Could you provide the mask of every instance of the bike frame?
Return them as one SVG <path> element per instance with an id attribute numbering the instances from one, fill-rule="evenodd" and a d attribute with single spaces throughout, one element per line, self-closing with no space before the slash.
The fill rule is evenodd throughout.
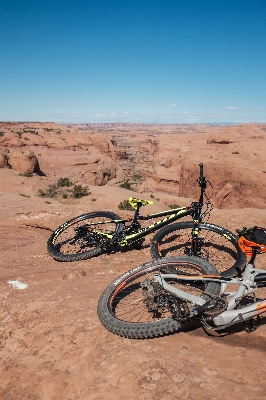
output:
<path id="1" fill-rule="evenodd" d="M 199 281 L 207 281 L 220 282 L 222 288 L 221 295 L 227 299 L 228 299 L 227 308 L 217 316 L 213 318 L 214 324 L 221 329 L 231 324 L 245 321 L 258 316 L 266 311 L 266 299 L 260 301 L 256 301 L 252 304 L 240 308 L 236 308 L 242 298 L 254 293 L 258 287 L 256 283 L 261 283 L 266 285 L 266 271 L 257 269 L 253 266 L 254 255 L 247 265 L 242 277 L 238 278 L 225 278 L 218 276 L 209 275 L 195 276 L 187 276 L 175 274 L 159 274 L 154 276 L 154 281 L 161 285 L 166 290 L 176 296 L 184 300 L 188 300 L 198 306 L 202 306 L 208 302 L 201 297 L 192 295 L 169 284 L 164 279 L 173 279 Z M 233 292 L 225 292 L 225 288 L 229 283 L 238 285 L 237 290 Z M 194 310 L 189 317 L 197 316 L 198 312 Z M 254 295 L 254 300 L 257 298 Z"/>
<path id="2" fill-rule="evenodd" d="M 191 243 L 193 255 L 200 251 L 200 245 L 198 237 L 199 231 L 199 224 L 202 220 L 201 215 L 203 204 L 203 198 L 207 183 L 206 179 L 203 175 L 203 164 L 199 163 L 200 171 L 200 175 L 197 181 L 201 189 L 199 201 L 197 202 L 192 202 L 190 206 L 173 209 L 162 212 L 156 213 L 146 216 L 140 216 L 139 213 L 140 207 L 142 206 L 141 201 L 137 204 L 133 219 L 104 221 L 102 224 L 114 223 L 121 223 L 125 226 L 122 232 L 111 234 L 100 232 L 95 230 L 93 232 L 109 240 L 109 244 L 114 246 L 117 245 L 122 247 L 139 240 L 151 233 L 162 228 L 171 223 L 189 215 L 191 215 L 193 220 L 192 239 Z M 152 219 L 159 218 L 164 216 L 165 218 L 146 227 L 139 229 L 140 225 L 138 221 L 146 221 Z M 127 227 L 124 225 L 128 222 L 132 223 Z M 93 223 L 89 225 L 90 229 L 94 225 Z M 101 221 L 94 224 L 97 225 L 101 224 Z"/>

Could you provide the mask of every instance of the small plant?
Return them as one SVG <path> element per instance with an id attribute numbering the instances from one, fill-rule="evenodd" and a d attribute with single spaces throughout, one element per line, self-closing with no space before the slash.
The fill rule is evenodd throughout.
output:
<path id="1" fill-rule="evenodd" d="M 62 198 L 67 199 L 65 198 L 69 198 L 68 197 L 67 193 L 63 193 L 62 196 Z"/>
<path id="2" fill-rule="evenodd" d="M 38 190 L 38 196 L 41 197 L 50 197 L 50 198 L 55 196 L 57 194 L 57 190 L 55 189 L 57 189 L 55 185 L 49 185 L 47 189 L 45 191 L 41 189 Z"/>
<path id="3" fill-rule="evenodd" d="M 0 137 L 3 137 L 4 136 L 4 132 L 0 132 Z"/>
<path id="4" fill-rule="evenodd" d="M 129 202 L 129 200 L 125 200 L 127 199 L 123 200 L 123 201 L 119 203 L 118 208 L 118 209 L 122 210 L 135 211 L 135 210 Z"/>
<path id="5" fill-rule="evenodd" d="M 20 197 L 21 196 L 25 197 L 30 198 L 30 196 L 22 193 L 20 193 Z"/>
<path id="6" fill-rule="evenodd" d="M 49 185 L 46 191 L 47 198 L 48 197 L 53 197 L 55 196 L 57 192 L 56 190 L 56 186 L 54 185 Z"/>
<path id="7" fill-rule="evenodd" d="M 31 130 L 28 130 L 24 129 L 24 133 L 29 133 L 33 134 L 38 135 L 38 132 L 30 129 Z"/>
<path id="8" fill-rule="evenodd" d="M 34 175 L 32 173 L 28 172 L 24 173 L 19 173 L 18 175 L 20 176 L 27 177 L 31 177 Z"/>
<path id="9" fill-rule="evenodd" d="M 152 194 L 151 193 L 150 198 L 154 199 L 154 195 Z"/>
<path id="10" fill-rule="evenodd" d="M 170 209 L 174 209 L 179 208 L 181 207 L 177 204 L 176 203 L 172 204 L 169 205 Z"/>
<path id="11" fill-rule="evenodd" d="M 140 174 L 134 174 L 132 177 L 133 180 L 136 181 L 140 181 L 142 178 Z"/>
<path id="12" fill-rule="evenodd" d="M 58 187 L 68 187 L 73 186 L 73 183 L 68 179 L 70 178 L 60 178 L 58 181 Z"/>
<path id="13" fill-rule="evenodd" d="M 133 190 L 131 186 L 131 185 L 127 179 L 126 181 L 119 185 L 119 187 L 129 190 Z"/>
<path id="14" fill-rule="evenodd" d="M 47 201 L 44 202 L 47 204 L 51 204 L 51 202 Z"/>
<path id="15" fill-rule="evenodd" d="M 39 197 L 44 197 L 45 196 L 45 192 L 41 189 L 39 189 L 37 194 L 38 194 Z"/>
<path id="16" fill-rule="evenodd" d="M 91 201 L 94 202 L 98 199 L 95 198 L 92 198 Z"/>
<path id="17" fill-rule="evenodd" d="M 88 196 L 89 194 L 88 189 L 87 191 L 87 187 L 82 187 L 82 185 L 75 185 L 73 189 L 73 197 L 76 198 L 80 198 L 84 196 Z"/>
<path id="18" fill-rule="evenodd" d="M 232 154 L 241 154 L 237 151 L 233 151 L 235 152 L 232 152 Z"/>

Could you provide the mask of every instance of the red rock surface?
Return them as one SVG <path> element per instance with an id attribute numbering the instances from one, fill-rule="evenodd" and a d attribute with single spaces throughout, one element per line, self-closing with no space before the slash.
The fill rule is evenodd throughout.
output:
<path id="1" fill-rule="evenodd" d="M 209 336 L 202 328 L 195 325 L 173 335 L 151 340 L 131 340 L 118 337 L 106 331 L 97 318 L 96 308 L 99 296 L 107 285 L 123 272 L 150 259 L 148 238 L 142 251 L 132 251 L 100 256 L 91 260 L 71 263 L 57 263 L 46 253 L 46 242 L 53 229 L 71 217 L 94 210 L 105 209 L 121 214 L 118 204 L 131 195 L 149 199 L 153 195 L 155 204 L 142 208 L 143 214 L 162 210 L 174 203 L 185 205 L 198 198 L 199 190 L 195 181 L 198 176 L 198 164 L 203 161 L 206 178 L 212 183 L 214 208 L 208 220 L 233 231 L 244 226 L 261 225 L 266 227 L 266 126 L 254 124 L 228 127 L 182 126 L 126 126 L 122 124 L 91 126 L 67 126 L 52 124 L 27 123 L 23 124 L 3 124 L 0 128 L 1 154 L 16 154 L 17 163 L 10 164 L 12 168 L 5 168 L 5 161 L 0 164 L 0 233 L 1 237 L 0 286 L 1 308 L 0 342 L 1 366 L 0 399 L 79 399 L 90 400 L 113 399 L 155 400 L 194 399 L 264 399 L 266 395 L 265 373 L 266 361 L 266 318 L 262 319 L 261 328 L 248 335 L 241 324 L 214 336 Z M 80 199 L 62 198 L 62 191 L 52 198 L 38 197 L 38 191 L 56 183 L 60 177 L 68 177 L 76 184 L 87 185 L 91 194 Z M 29 177 L 18 174 L 26 172 L 26 156 L 34 152 L 40 171 Z M 19 280 L 29 286 L 23 290 L 12 289 L 9 280 Z M 127 178 L 135 190 L 126 190 L 119 186 Z M 258 262 L 259 267 L 266 269 L 266 255 L 260 255 Z"/>

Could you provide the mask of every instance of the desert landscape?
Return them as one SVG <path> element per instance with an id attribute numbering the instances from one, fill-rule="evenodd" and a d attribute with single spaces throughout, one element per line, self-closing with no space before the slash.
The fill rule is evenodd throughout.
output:
<path id="1" fill-rule="evenodd" d="M 24 399 L 63 400 L 115 400 L 230 399 L 266 399 L 265 371 L 266 367 L 266 318 L 262 318 L 261 325 L 256 331 L 248 334 L 241 323 L 212 336 L 195 323 L 175 334 L 155 339 L 137 340 L 121 338 L 107 331 L 98 320 L 96 307 L 99 297 L 108 284 L 125 271 L 150 260 L 149 237 L 145 242 L 142 249 L 101 255 L 90 260 L 68 263 L 55 262 L 47 253 L 46 243 L 53 230 L 72 217 L 95 210 L 108 210 L 123 216 L 131 216 L 133 212 L 119 209 L 119 204 L 131 196 L 151 200 L 154 204 L 140 209 L 143 214 L 165 210 L 174 205 L 184 206 L 198 200 L 199 190 L 197 183 L 200 162 L 204 163 L 204 174 L 209 182 L 206 193 L 214 207 L 207 219 L 232 231 L 247 226 L 266 226 L 266 124 L 206 125 L 171 125 L 111 123 L 107 124 L 63 124 L 35 122 L 1 122 L 0 127 L 0 222 L 1 244 L 0 283 L 1 310 L 0 339 L 1 377 L 0 398 L 10 400 Z M 259 255 L 257 266 L 266 269 L 266 255 Z M 59 180 L 67 178 L 72 185 L 60 185 Z M 14 287 L 13 280 L 22 283 L 21 289 Z"/>

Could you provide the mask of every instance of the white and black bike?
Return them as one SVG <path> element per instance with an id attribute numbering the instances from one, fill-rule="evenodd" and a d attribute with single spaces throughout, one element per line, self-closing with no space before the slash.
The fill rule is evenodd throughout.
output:
<path id="1" fill-rule="evenodd" d="M 103 325 L 110 331 L 121 336 L 132 338 L 148 338 L 165 335 L 178 330 L 185 324 L 197 319 L 207 328 L 214 331 L 219 331 L 237 323 L 246 322 L 246 331 L 253 331 L 258 325 L 261 314 L 266 312 L 266 270 L 255 269 L 255 260 L 258 253 L 266 252 L 266 228 L 254 227 L 249 229 L 245 228 L 239 232 L 238 244 L 244 253 L 251 257 L 242 274 L 239 270 L 239 276 L 233 278 L 221 276 L 215 267 L 206 260 L 196 257 L 187 256 L 166 258 L 155 260 L 132 269 L 113 281 L 102 294 L 98 303 L 98 316 Z M 232 287 L 234 291 L 226 291 Z"/>

